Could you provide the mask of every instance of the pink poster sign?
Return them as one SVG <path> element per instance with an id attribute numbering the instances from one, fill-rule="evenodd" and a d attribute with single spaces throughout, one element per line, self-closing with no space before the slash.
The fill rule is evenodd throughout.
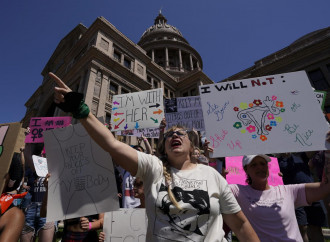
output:
<path id="1" fill-rule="evenodd" d="M 72 117 L 68 116 L 66 117 L 37 117 L 31 118 L 29 127 L 30 129 L 30 134 L 26 136 L 25 143 L 42 143 L 44 142 L 43 133 L 44 131 L 59 128 L 65 127 L 71 124 Z"/>
<path id="2" fill-rule="evenodd" d="M 245 183 L 246 178 L 246 174 L 242 166 L 242 160 L 243 156 L 238 156 L 234 157 L 226 157 L 226 168 L 229 172 L 226 177 L 227 182 L 230 184 L 238 184 L 247 185 L 246 181 Z M 283 185 L 283 181 L 282 178 L 278 174 L 280 171 L 278 163 L 277 158 L 271 157 L 271 162 L 269 162 L 269 174 L 268 181 L 269 185 L 275 186 L 279 185 Z"/>

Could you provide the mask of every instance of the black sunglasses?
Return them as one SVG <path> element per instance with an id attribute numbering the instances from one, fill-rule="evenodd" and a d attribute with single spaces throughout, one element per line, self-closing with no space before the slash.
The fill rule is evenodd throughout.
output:
<path id="1" fill-rule="evenodd" d="M 187 130 L 179 130 L 177 131 L 171 131 L 164 133 L 164 138 L 167 139 L 165 138 L 169 138 L 171 137 L 175 134 L 178 136 L 183 136 L 187 135 Z"/>

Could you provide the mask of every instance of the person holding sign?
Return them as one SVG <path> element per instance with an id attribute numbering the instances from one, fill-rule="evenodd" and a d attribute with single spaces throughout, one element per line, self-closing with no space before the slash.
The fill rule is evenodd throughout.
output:
<path id="1" fill-rule="evenodd" d="M 272 160 L 266 155 L 258 154 L 260 155 L 248 155 L 243 157 L 242 163 L 248 178 L 248 185 L 239 185 L 231 184 L 230 187 L 239 204 L 259 237 L 261 241 L 303 241 L 298 225 L 295 214 L 295 208 L 303 206 L 307 206 L 317 201 L 330 194 L 330 161 L 328 156 L 325 167 L 325 172 L 321 183 L 312 183 L 289 185 L 269 186 L 268 181 L 269 172 L 268 163 Z M 327 134 L 327 142 L 330 142 L 330 133 Z M 328 150 L 327 152 L 328 155 L 330 154 Z"/>
<path id="2" fill-rule="evenodd" d="M 217 171 L 210 167 L 192 162 L 191 157 L 193 146 L 188 137 L 187 131 L 181 127 L 172 127 L 165 132 L 160 149 L 162 160 L 155 156 L 137 151 L 131 147 L 117 140 L 111 133 L 89 110 L 88 106 L 84 103 L 82 94 L 75 93 L 60 79 L 52 73 L 48 73 L 59 87 L 55 87 L 55 102 L 62 110 L 72 113 L 74 118 L 79 119 L 89 134 L 104 150 L 108 151 L 113 158 L 121 167 L 130 172 L 133 176 L 140 177 L 144 184 L 146 209 L 148 220 L 147 241 L 183 241 L 187 240 L 198 241 L 225 241 L 222 226 L 224 219 L 241 241 L 259 241 L 258 237 L 238 205 L 225 180 Z"/>

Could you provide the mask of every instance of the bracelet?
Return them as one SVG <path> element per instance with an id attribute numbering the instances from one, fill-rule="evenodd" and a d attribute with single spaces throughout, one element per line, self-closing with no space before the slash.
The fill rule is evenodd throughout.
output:
<path id="1" fill-rule="evenodd" d="M 92 228 L 92 224 L 93 223 L 89 222 L 89 230 L 93 229 Z"/>
<path id="2" fill-rule="evenodd" d="M 75 112 L 72 112 L 72 114 L 75 119 L 79 119 L 86 118 L 88 115 L 90 111 L 89 107 L 85 104 L 84 100 L 81 100 L 81 102 L 78 108 Z"/>

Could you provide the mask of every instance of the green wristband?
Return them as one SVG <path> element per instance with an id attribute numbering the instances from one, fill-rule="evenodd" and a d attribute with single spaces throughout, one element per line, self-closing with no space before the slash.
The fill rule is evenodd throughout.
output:
<path id="1" fill-rule="evenodd" d="M 81 100 L 80 104 L 78 108 L 75 112 L 72 112 L 73 117 L 76 119 L 81 119 L 85 118 L 89 115 L 90 111 L 89 107 L 85 104 L 84 100 Z"/>

